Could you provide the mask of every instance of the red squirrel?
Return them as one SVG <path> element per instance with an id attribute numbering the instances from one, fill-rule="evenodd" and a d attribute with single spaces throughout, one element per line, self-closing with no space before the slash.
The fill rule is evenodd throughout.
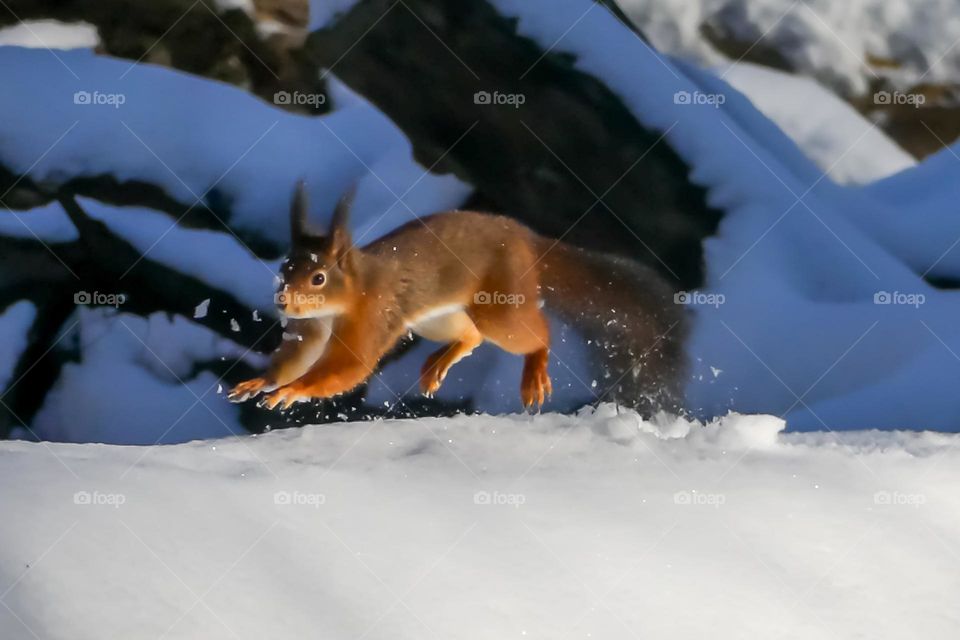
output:
<path id="1" fill-rule="evenodd" d="M 485 341 L 525 358 L 519 394 L 525 407 L 542 406 L 553 391 L 549 374 L 550 331 L 546 312 L 551 312 L 581 331 L 604 372 L 599 384 L 609 388 L 605 397 L 638 407 L 677 408 L 682 362 L 683 313 L 665 282 L 651 269 L 629 260 L 590 252 L 540 235 L 510 217 L 469 211 L 442 212 L 413 220 L 362 248 L 353 245 L 348 220 L 352 194 L 340 199 L 327 235 L 308 231 L 306 195 L 301 181 L 294 191 L 290 219 L 292 250 L 281 267 L 277 305 L 287 322 L 283 344 L 278 348 L 265 375 L 238 384 L 227 396 L 236 403 L 265 392 L 261 404 L 270 409 L 316 398 L 326 398 L 351 391 L 374 374 L 381 359 L 409 332 L 446 345 L 425 359 L 419 381 L 423 394 L 434 395 L 452 367 Z"/>

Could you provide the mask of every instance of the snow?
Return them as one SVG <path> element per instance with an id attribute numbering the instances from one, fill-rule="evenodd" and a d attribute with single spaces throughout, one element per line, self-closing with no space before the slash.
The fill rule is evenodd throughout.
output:
<path id="1" fill-rule="evenodd" d="M 194 372 L 197 363 L 224 358 L 241 358 L 258 367 L 265 363 L 239 346 L 184 318 L 158 313 L 145 318 L 108 309 L 79 307 L 76 319 L 67 327 L 82 347 L 82 361 L 65 364 L 60 377 L 33 421 L 32 431 L 43 440 L 70 442 L 102 442 L 149 445 L 217 437 L 246 431 L 239 426 L 237 408 L 218 395 L 218 378 L 210 371 Z"/>
<path id="2" fill-rule="evenodd" d="M 920 275 L 955 277 L 960 273 L 960 218 L 951 214 L 960 190 L 952 148 L 914 167 L 876 131 L 813 84 L 742 64 L 727 71 L 708 70 L 655 53 L 600 6 L 585 0 L 495 0 L 500 12 L 517 19 L 520 32 L 556 52 L 571 54 L 577 67 L 602 79 L 644 125 L 657 132 L 690 167 L 692 181 L 705 188 L 709 204 L 725 211 L 721 228 L 705 242 L 706 281 L 702 290 L 724 304 L 689 307 L 693 323 L 687 403 L 696 416 L 707 420 L 733 410 L 784 416 L 790 429 L 925 428 L 960 430 L 960 401 L 952 400 L 960 343 L 957 294 L 932 288 Z M 430 175 L 413 161 L 410 143 L 384 115 L 333 77 L 328 88 L 334 111 L 316 118 L 284 112 L 234 87 L 151 65 L 134 65 L 82 51 L 63 52 L 60 62 L 48 52 L 0 47 L 1 73 L 23 91 L 0 95 L 1 162 L 52 185 L 70 176 L 110 174 L 120 180 L 142 179 L 158 184 L 186 203 L 205 198 L 225 203 L 230 228 L 199 229 L 180 226 L 166 213 L 81 199 L 89 213 L 154 260 L 220 288 L 271 318 L 275 263 L 254 256 L 242 238 L 255 233 L 286 247 L 288 199 L 295 179 L 306 176 L 315 225 L 322 227 L 337 200 L 354 180 L 359 186 L 352 223 L 360 245 L 419 215 L 459 205 L 471 189 L 454 177 Z M 106 424 L 114 399 L 97 392 L 92 379 L 123 389 L 124 407 L 151 406 L 177 382 L 147 368 L 122 323 L 81 312 L 82 325 L 105 326 L 120 346 L 71 364 L 41 412 L 44 437 L 83 441 L 83 428 L 98 442 L 172 442 L 240 430 L 232 411 L 210 403 L 221 423 L 199 417 L 166 438 L 170 415 L 152 413 L 128 433 Z M 517 412 L 521 359 L 487 345 L 455 368 L 438 397 L 489 412 Z M 554 322 L 551 370 L 556 392 L 549 409 L 572 410 L 594 400 L 607 384 L 589 370 L 580 336 Z M 416 397 L 418 368 L 435 345 L 424 343 L 385 367 L 370 381 L 369 404 L 392 407 L 400 396 Z M 0 233 L 61 243 L 77 237 L 57 203 L 0 219 Z M 200 396 L 223 382 L 205 374 L 190 391 Z M 183 411 L 197 400 L 182 389 L 173 404 Z M 902 171 L 864 187 L 842 186 L 834 180 L 865 181 Z M 89 404 L 94 417 L 71 421 L 75 407 Z M 197 315 L 221 312 L 192 299 Z M 90 105 L 73 102 L 77 90 L 90 95 Z M 721 77 L 751 93 L 754 104 Z M 235 329 L 257 318 L 233 318 Z M 677 101 L 684 94 L 699 98 L 689 105 Z M 198 329 L 188 318 L 169 321 Z M 67 69 L 83 71 L 80 82 Z"/>
<path id="3" fill-rule="evenodd" d="M 309 0 L 309 17 L 308 30 L 312 31 L 330 26 L 337 16 L 348 11 L 356 4 L 358 0 Z"/>
<path id="4" fill-rule="evenodd" d="M 0 500 L 11 525 L 0 532 L 0 571 L 6 578 L 0 622 L 5 638 L 312 637 L 337 638 L 634 638 L 953 638 L 960 621 L 955 603 L 960 591 L 954 542 L 958 537 L 960 464 L 957 436 L 927 433 L 872 434 L 782 434 L 783 422 L 770 417 L 731 415 L 708 425 L 665 419 L 652 424 L 606 405 L 578 416 L 485 416 L 313 426 L 261 435 L 153 448 L 8 442 L 0 443 Z"/>
<path id="5" fill-rule="evenodd" d="M 785 416 L 791 429 L 923 428 L 960 431 L 960 403 L 951 389 L 960 365 L 960 334 L 955 321 L 960 300 L 956 292 L 932 288 L 920 276 L 960 273 L 960 252 L 952 252 L 960 235 L 956 216 L 950 214 L 956 200 L 958 166 L 948 159 L 957 152 L 950 148 L 926 163 L 869 187 L 851 188 L 835 184 L 751 103 L 712 72 L 656 54 L 603 9 L 583 0 L 558 2 L 495 0 L 494 5 L 504 14 L 518 19 L 518 31 L 554 51 L 573 54 L 576 66 L 603 79 L 645 126 L 665 134 L 665 141 L 691 166 L 691 180 L 707 189 L 708 203 L 725 211 L 718 233 L 704 242 L 707 271 L 703 292 L 724 297 L 723 305 L 690 307 L 694 325 L 688 348 L 692 373 L 686 389 L 686 406 L 702 417 L 720 416 L 728 410 Z M 713 103 L 677 104 L 677 92 L 713 97 Z"/>
<path id="6" fill-rule="evenodd" d="M 840 183 L 865 184 L 891 175 L 916 165 L 916 160 L 848 104 L 812 80 L 752 64 L 740 62 L 719 70 L 721 77 L 749 98 L 756 108 L 776 123 L 804 152 L 822 170 L 833 180 Z"/>
<path id="7" fill-rule="evenodd" d="M 194 313 L 194 319 L 201 319 L 207 317 L 210 302 L 209 298 L 205 299 L 196 306 Z"/>
<path id="8" fill-rule="evenodd" d="M 231 204 L 230 226 L 238 233 L 255 233 L 281 245 L 289 238 L 286 217 L 292 185 L 302 177 L 307 183 L 313 210 L 328 216 L 348 183 L 372 175 L 371 188 L 392 195 L 391 205 L 412 188 L 406 219 L 459 205 L 471 190 L 453 176 L 434 176 L 414 163 L 411 144 L 392 122 L 361 97 L 343 98 L 348 89 L 337 86 L 341 107 L 320 118 L 290 113 L 264 102 L 239 88 L 153 65 L 96 56 L 91 51 L 71 50 L 52 56 L 48 51 L 0 47 L 0 75 L 19 90 L 0 94 L 0 110 L 5 116 L 0 126 L 4 144 L 0 152 L 0 163 L 39 182 L 57 183 L 66 177 L 110 175 L 121 181 L 142 180 L 161 186 L 176 200 L 200 207 L 216 196 Z M 375 202 L 368 194 L 357 204 L 357 219 L 375 218 L 384 212 L 364 210 L 364 202 Z"/>
<path id="9" fill-rule="evenodd" d="M 679 3 L 668 0 L 619 0 L 618 4 L 640 28 L 658 50 L 712 66 L 730 62 L 703 37 L 702 27 L 708 23 L 721 25 L 746 47 L 775 49 L 797 72 L 816 77 L 847 95 L 867 95 L 873 82 L 882 80 L 903 91 L 924 83 L 952 84 L 960 71 L 960 54 L 955 46 L 960 37 L 960 20 L 956 20 L 955 3 L 951 0 L 913 0 L 909 2 L 891 2 L 887 0 L 851 0 L 844 2 L 813 0 L 790 2 L 783 0 L 698 0 Z M 870 58 L 895 64 L 872 64 Z"/>
<path id="10" fill-rule="evenodd" d="M 960 436 L 919 430 L 960 431 L 958 295 L 926 284 L 920 276 L 960 277 L 957 149 L 948 149 L 917 165 L 854 112 L 813 83 L 742 63 L 709 71 L 653 52 L 592 0 L 492 0 L 525 34 L 604 80 L 646 127 L 658 132 L 691 168 L 691 177 L 725 215 L 718 233 L 706 242 L 707 293 L 722 304 L 692 307 L 688 403 L 698 418 L 660 415 L 648 420 L 606 404 L 569 415 L 460 415 L 453 418 L 336 423 L 241 437 L 240 407 L 224 401 L 224 381 L 205 366 L 239 359 L 260 371 L 266 359 L 194 322 L 219 311 L 207 300 L 190 300 L 194 317 L 128 314 L 124 308 L 78 306 L 56 347 L 75 350 L 30 426 L 43 442 L 0 441 L 0 501 L 7 526 L 0 529 L 0 636 L 6 638 L 512 638 L 852 638 L 954 638 L 957 629 Z M 294 180 L 306 176 L 315 225 L 322 226 L 339 196 L 356 180 L 354 234 L 360 245 L 419 215 L 461 204 L 471 189 L 451 176 L 434 176 L 413 161 L 409 140 L 382 114 L 331 76 L 329 115 L 292 115 L 232 87 L 166 69 L 69 51 L 56 53 L 0 47 L 0 73 L 19 91 L 0 94 L 0 162 L 47 185 L 80 175 L 149 180 L 184 202 L 221 200 L 232 215 L 220 229 L 186 228 L 167 213 L 79 199 L 86 212 L 153 260 L 230 293 L 254 311 L 230 323 L 272 322 L 275 261 L 261 261 L 241 238 L 257 233 L 285 247 L 288 201 Z M 516 412 L 522 359 L 486 345 L 454 368 L 437 397 L 492 412 Z M 550 368 L 556 392 L 549 409 L 572 411 L 595 399 L 607 382 L 591 374 L 580 335 L 554 321 Z M 890 35 L 930 32 L 921 58 L 957 26 L 917 18 L 934 0 L 881 9 L 874 0 L 858 0 L 847 15 L 818 1 L 808 3 L 842 34 L 883 17 Z M 366 401 L 380 408 L 417 394 L 418 367 L 437 345 L 423 342 L 373 376 Z M 78 239 L 59 203 L 0 217 L 0 235 L 55 244 Z M 38 310 L 25 300 L 0 311 L 0 390 L 10 381 Z M 650 2 L 656 34 L 681 50 L 709 3 L 666 6 Z M 747 16 L 740 26 L 768 25 L 773 2 L 722 2 Z M 310 4 L 313 29 L 328 23 L 354 0 Z M 789 15 L 770 35 L 784 47 L 791 29 L 823 30 Z M 856 88 L 859 74 L 834 48 L 836 76 Z M 873 36 L 858 36 L 851 48 L 877 53 Z M 788 47 L 813 70 L 824 61 Z M 706 102 L 677 103 L 682 93 Z"/>
<path id="11" fill-rule="evenodd" d="M 78 239 L 78 232 L 59 203 L 52 201 L 45 205 L 26 211 L 17 211 L 7 208 L 0 215 L 0 235 L 8 237 L 24 239 L 34 239 L 49 243 L 58 243 L 71 242 Z"/>
<path id="12" fill-rule="evenodd" d="M 941 226 L 914 225 L 886 203 L 898 198 L 873 196 L 880 188 L 844 191 L 823 175 L 823 166 L 862 180 L 893 170 L 899 160 L 884 140 L 822 100 L 821 120 L 838 119 L 829 136 L 798 128 L 799 118 L 780 101 L 768 108 L 820 162 L 817 167 L 778 129 L 714 74 L 655 55 L 603 11 L 577 1 L 542 7 L 499 2 L 505 12 L 522 12 L 520 28 L 550 46 L 579 55 L 577 64 L 607 80 L 646 125 L 667 133 L 667 140 L 691 166 L 693 179 L 707 188 L 711 204 L 728 210 L 719 236 L 707 242 L 708 288 L 728 301 L 718 309 L 695 309 L 689 404 L 702 416 L 720 415 L 728 409 L 786 414 L 792 428 L 887 426 L 957 428 L 957 408 L 933 394 L 954 364 L 949 346 L 957 337 L 947 321 L 955 313 L 953 297 L 924 286 L 907 268 L 926 269 L 953 241 L 945 226 L 959 224 L 941 213 Z M 74 81 L 49 53 L 4 49 L 0 55 L 55 80 L 42 83 L 21 77 L 26 91 L 47 105 L 39 127 L 31 124 L 38 115 L 18 101 L 5 105 L 12 115 L 1 127 L 12 142 L 0 154 L 38 180 L 56 180 L 62 175 L 112 173 L 120 179 L 146 178 L 188 201 L 214 187 L 232 201 L 231 227 L 286 243 L 286 208 L 293 179 L 307 175 L 314 216 L 327 214 L 352 178 L 360 179 L 353 220 L 356 238 L 361 245 L 417 215 L 457 205 L 470 189 L 454 178 L 429 175 L 412 161 L 409 143 L 384 116 L 338 81 L 331 81 L 332 114 L 313 119 L 280 111 L 235 88 L 165 69 L 69 52 L 63 62 L 84 71 L 85 90 L 125 97 L 119 106 L 73 104 Z M 140 208 L 114 207 L 83 198 L 84 208 L 152 259 L 230 292 L 252 307 L 270 313 L 275 263 L 262 261 L 229 231 L 177 227 L 170 216 Z M 520 360 L 489 347 L 457 366 L 440 397 L 449 401 L 469 400 L 485 411 L 516 411 Z M 571 409 L 593 400 L 605 382 L 594 383 L 576 336 L 559 326 L 551 366 L 557 391 L 552 407 Z M 416 393 L 416 371 L 433 345 L 425 344 L 389 366 L 373 381 L 369 401 L 377 406 Z M 4 232 L 62 242 L 75 236 L 58 205 L 52 204 L 5 221 Z M 905 378 L 922 380 L 919 403 L 930 408 L 908 421 L 895 400 Z M 872 297 L 881 291 L 923 294 L 926 302 L 921 309 L 877 308 Z M 676 104 L 678 90 L 725 96 L 720 107 Z M 728 75 L 746 87 L 776 82 L 764 72 L 739 66 Z M 811 101 L 816 91 L 780 77 L 783 87 Z M 931 273 L 957 272 L 953 255 L 940 259 Z M 851 352 L 825 377 L 825 370 L 860 339 L 865 353 Z M 867 332 L 880 310 L 893 323 Z M 598 29 L 610 47 L 594 48 Z M 785 332 L 800 348 L 784 347 Z M 17 76 L 21 67 L 11 64 L 4 72 Z M 626 55 L 637 61 L 635 67 L 620 64 Z M 88 153 L 95 135 L 98 154 Z M 175 100 L 189 94 L 189 107 Z"/>
<path id="13" fill-rule="evenodd" d="M 98 46 L 100 41 L 96 26 L 82 21 L 73 23 L 66 23 L 55 20 L 19 20 L 16 24 L 0 29 L 0 46 L 10 46 L 49 49 L 70 49 L 83 48 L 90 49 Z"/>
<path id="14" fill-rule="evenodd" d="M 113 232 L 128 242 L 143 256 L 185 274 L 194 276 L 214 288 L 231 293 L 241 302 L 254 308 L 270 309 L 274 307 L 274 279 L 279 270 L 280 260 L 264 261 L 251 252 L 239 238 L 225 231 L 186 228 L 177 225 L 176 220 L 163 213 L 140 207 L 113 207 L 88 198 L 78 198 L 79 204 L 91 218 L 101 221 Z"/>
<path id="15" fill-rule="evenodd" d="M 253 0 L 214 0 L 214 5 L 221 11 L 240 10 L 251 16 L 255 16 L 255 6 Z"/>

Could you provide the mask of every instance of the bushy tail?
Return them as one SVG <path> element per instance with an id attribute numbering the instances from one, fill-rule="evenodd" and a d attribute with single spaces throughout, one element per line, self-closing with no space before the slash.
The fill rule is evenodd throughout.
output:
<path id="1" fill-rule="evenodd" d="M 600 254 L 544 238 L 538 238 L 538 254 L 545 256 L 540 263 L 541 296 L 548 310 L 583 334 L 593 352 L 593 359 L 599 371 L 598 390 L 602 397 L 648 413 L 661 409 L 675 411 L 681 409 L 683 376 L 685 369 L 683 345 L 687 334 L 684 307 L 675 303 L 673 290 L 653 269 L 628 259 Z"/>

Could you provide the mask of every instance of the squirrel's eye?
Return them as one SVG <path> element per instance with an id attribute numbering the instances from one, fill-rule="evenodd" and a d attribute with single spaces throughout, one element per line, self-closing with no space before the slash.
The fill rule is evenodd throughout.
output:
<path id="1" fill-rule="evenodd" d="M 325 282 L 326 278 L 324 272 L 318 272 L 313 275 L 311 282 L 313 286 L 322 286 Z"/>

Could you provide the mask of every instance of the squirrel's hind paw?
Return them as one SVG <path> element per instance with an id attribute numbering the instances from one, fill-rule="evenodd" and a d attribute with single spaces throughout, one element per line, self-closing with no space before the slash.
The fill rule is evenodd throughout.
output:
<path id="1" fill-rule="evenodd" d="M 545 368 L 533 370 L 525 374 L 521 386 L 521 398 L 525 409 L 530 410 L 539 410 L 552 395 L 552 386 L 550 378 Z"/>

